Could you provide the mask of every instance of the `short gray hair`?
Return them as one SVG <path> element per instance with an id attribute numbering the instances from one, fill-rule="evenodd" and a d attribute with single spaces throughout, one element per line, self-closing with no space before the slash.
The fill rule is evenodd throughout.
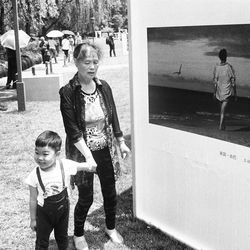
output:
<path id="1" fill-rule="evenodd" d="M 102 59 L 103 53 L 100 47 L 96 44 L 88 40 L 84 40 L 84 41 L 75 47 L 73 54 L 74 59 L 79 60 L 83 60 L 87 57 L 86 56 L 88 49 L 92 49 L 97 52 L 98 59 Z"/>

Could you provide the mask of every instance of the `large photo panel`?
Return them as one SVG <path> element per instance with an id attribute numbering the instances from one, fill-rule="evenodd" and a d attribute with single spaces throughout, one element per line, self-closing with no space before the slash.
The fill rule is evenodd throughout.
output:
<path id="1" fill-rule="evenodd" d="M 147 28 L 148 56 L 149 109 L 149 121 L 150 123 L 182 130 L 246 146 L 250 145 L 250 38 L 250 24 L 236 24 L 234 25 L 185 26 L 152 28 Z M 220 128 L 221 108 L 223 101 L 226 105 L 224 116 L 224 127 Z M 221 88 L 215 86 L 216 69 L 220 70 Z M 227 61 L 222 63 L 219 57 L 219 53 L 223 50 L 227 52 Z M 236 87 L 236 96 L 234 96 L 234 90 L 228 81 L 233 80 Z"/>
<path id="2" fill-rule="evenodd" d="M 250 126 L 249 103 L 249 44 L 250 4 L 248 0 L 137 0 L 130 0 L 129 54 L 130 58 L 132 139 L 133 165 L 133 195 L 134 213 L 136 217 L 143 220 L 196 249 L 206 249 L 235 250 L 248 249 L 250 242 L 249 231 L 250 219 L 250 165 L 249 130 Z M 218 72 L 225 72 L 225 78 L 232 80 L 236 84 L 237 100 L 231 96 L 232 89 L 214 97 L 214 79 L 218 78 Z M 218 99 L 225 94 L 229 94 L 224 116 L 225 128 L 220 126 L 222 102 Z M 227 53 L 227 60 L 221 65 L 219 54 L 225 48 Z"/>

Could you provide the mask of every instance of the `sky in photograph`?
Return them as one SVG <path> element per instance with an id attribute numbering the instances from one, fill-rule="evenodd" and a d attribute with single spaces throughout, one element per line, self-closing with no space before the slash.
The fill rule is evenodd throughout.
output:
<path id="1" fill-rule="evenodd" d="M 182 79 L 188 80 L 193 79 L 207 82 L 212 80 L 213 76 L 213 70 L 216 63 L 219 63 L 218 53 L 222 48 L 226 48 L 228 52 L 228 61 L 234 68 L 236 73 L 237 83 L 239 86 L 250 87 L 250 25 L 246 24 L 241 25 L 227 25 L 205 26 L 192 26 L 148 28 L 148 67 L 149 73 L 163 75 L 175 76 L 173 73 L 179 70 L 181 64 L 182 66 L 181 73 Z"/>

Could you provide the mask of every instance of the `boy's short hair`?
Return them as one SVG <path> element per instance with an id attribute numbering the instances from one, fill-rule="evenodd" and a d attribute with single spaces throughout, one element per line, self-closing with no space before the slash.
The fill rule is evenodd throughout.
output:
<path id="1" fill-rule="evenodd" d="M 55 152 L 57 152 L 61 150 L 62 140 L 60 136 L 55 132 L 47 130 L 43 132 L 37 137 L 37 138 L 35 142 L 35 146 L 38 147 L 44 147 L 48 146 L 55 150 Z"/>

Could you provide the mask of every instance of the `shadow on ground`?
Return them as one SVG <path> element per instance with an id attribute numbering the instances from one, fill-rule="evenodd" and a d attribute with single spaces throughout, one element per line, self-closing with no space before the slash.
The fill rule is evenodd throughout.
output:
<path id="1" fill-rule="evenodd" d="M 117 223 L 117 228 L 118 230 L 124 238 L 124 244 L 120 246 L 110 242 L 108 238 L 104 232 L 105 218 L 104 216 L 103 207 L 96 210 L 89 214 L 87 220 L 95 230 L 87 231 L 85 232 L 85 236 L 88 243 L 90 249 L 110 249 L 114 250 L 119 249 L 139 249 L 148 250 L 154 249 L 161 250 L 165 249 L 172 250 L 192 250 L 192 249 L 163 233 L 159 230 L 155 228 L 148 225 L 142 221 L 138 220 L 133 217 L 132 200 L 132 188 L 130 188 L 118 196 Z M 70 236 L 69 241 L 69 250 L 74 250 L 73 242 L 73 238 L 74 237 Z M 49 249 L 53 250 L 57 249 L 55 241 L 51 240 Z"/>
<path id="2" fill-rule="evenodd" d="M 0 86 L 0 102 L 5 102 L 13 100 L 16 100 L 17 98 L 17 94 L 15 89 L 6 89 L 6 87 L 4 86 Z"/>

